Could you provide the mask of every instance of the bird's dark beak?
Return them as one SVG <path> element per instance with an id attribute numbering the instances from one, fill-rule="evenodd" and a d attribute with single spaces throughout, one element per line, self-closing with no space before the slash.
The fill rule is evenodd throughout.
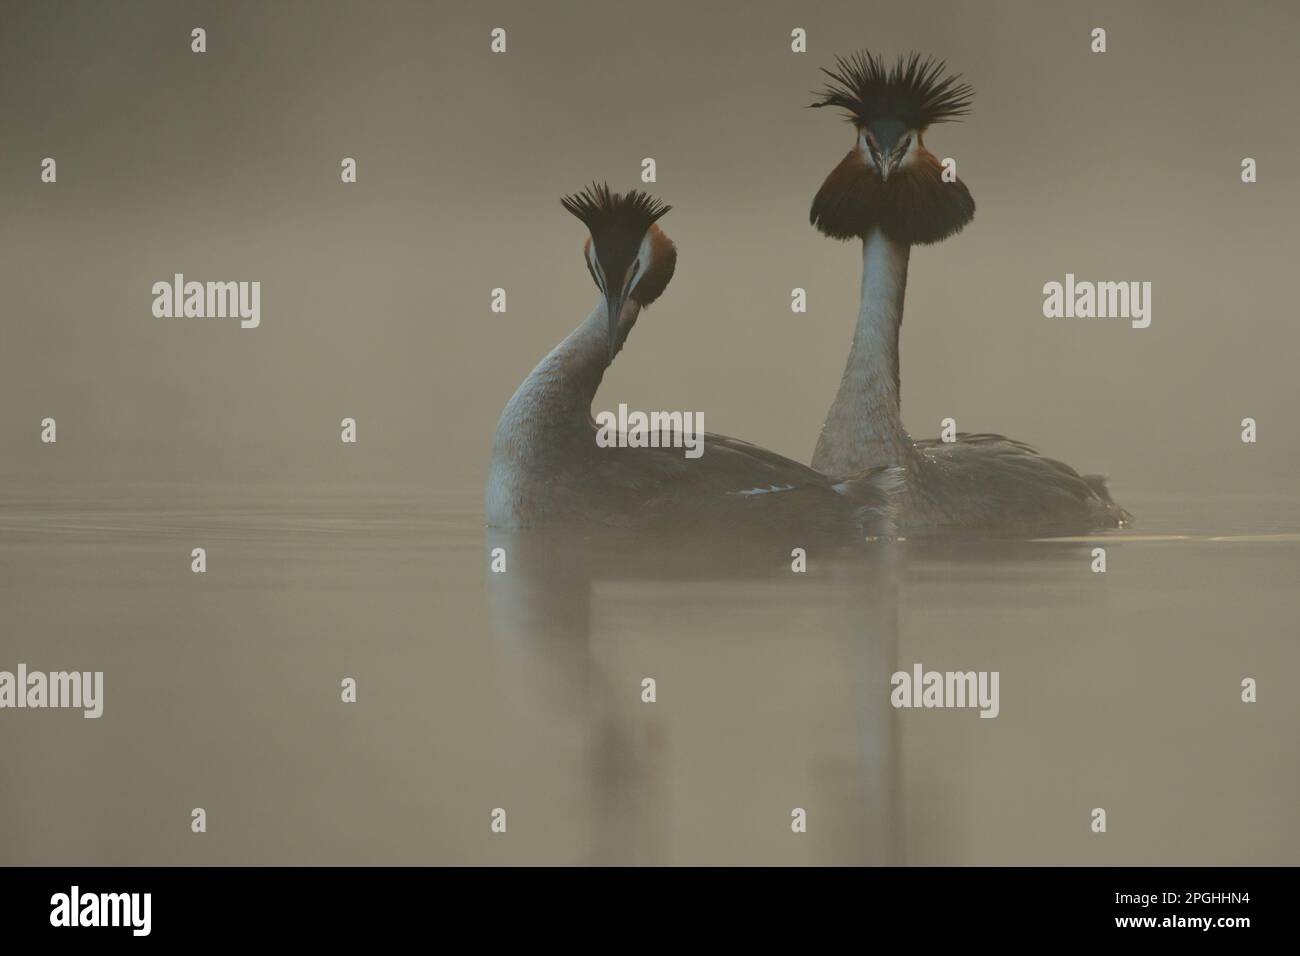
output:
<path id="1" fill-rule="evenodd" d="M 607 310 L 609 359 L 612 363 L 616 353 L 617 332 L 623 306 L 627 295 L 620 293 L 620 294 L 606 297 Z"/>

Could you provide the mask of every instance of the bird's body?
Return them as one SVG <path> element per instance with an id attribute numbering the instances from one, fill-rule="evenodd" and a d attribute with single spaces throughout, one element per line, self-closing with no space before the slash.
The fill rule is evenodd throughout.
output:
<path id="1" fill-rule="evenodd" d="M 1121 525 L 1129 516 L 1113 503 L 1100 476 L 1083 476 L 1062 462 L 1041 455 L 1033 447 L 1000 435 L 958 433 L 953 442 L 912 439 L 902 424 L 900 406 L 899 346 L 910 246 L 889 238 L 877 227 L 864 240 L 861 307 L 848 362 L 839 389 L 822 430 L 812 464 L 825 473 L 846 473 L 897 462 L 907 472 L 901 507 L 904 528 L 913 533 L 931 531 L 983 531 L 1010 535 L 1072 533 Z"/>
<path id="2" fill-rule="evenodd" d="M 818 104 L 847 108 L 858 134 L 855 146 L 826 179 L 813 202 L 811 220 L 819 230 L 836 239 L 863 239 L 861 305 L 853 342 L 840 387 L 823 426 L 811 464 L 819 470 L 833 474 L 894 462 L 906 470 L 902 524 L 908 532 L 969 531 L 1012 535 L 1073 533 L 1124 526 L 1131 517 L 1112 501 L 1101 476 L 1085 475 L 1021 442 L 992 434 L 958 434 L 955 441 L 914 441 L 902 426 L 900 397 L 899 342 L 911 245 L 938 241 L 957 232 L 973 217 L 974 204 L 965 186 L 955 176 L 945 180 L 940 162 L 924 147 L 921 136 L 927 126 L 966 112 L 971 88 L 958 85 L 956 77 L 941 78 L 943 65 L 913 57 L 888 70 L 870 54 L 839 62 L 839 72 L 827 71 L 834 81 Z"/>
<path id="3" fill-rule="evenodd" d="M 916 455 L 908 472 L 913 478 L 905 493 L 906 526 L 916 532 L 937 531 L 978 531 L 1017 536 L 1082 533 L 1092 530 L 1120 527 L 1130 519 L 1111 499 L 1103 478 L 1093 475 L 1082 475 L 1066 464 L 1043 455 L 1029 445 L 992 433 L 958 433 L 953 443 L 935 439 L 916 442 Z"/>
<path id="4" fill-rule="evenodd" d="M 593 211 L 595 248 L 587 246 L 588 265 L 602 294 L 611 286 L 611 275 L 634 274 L 643 278 L 622 283 L 626 294 L 611 301 L 607 293 L 591 314 L 532 371 L 508 402 L 496 429 L 486 496 L 488 524 L 494 527 L 511 528 L 582 525 L 621 528 L 699 529 L 711 526 L 742 526 L 748 530 L 797 530 L 852 539 L 893 533 L 894 495 L 901 480 L 897 469 L 882 466 L 848 478 L 836 478 L 762 448 L 725 436 L 704 434 L 702 455 L 688 459 L 681 447 L 625 447 L 623 440 L 600 446 L 590 407 L 605 371 L 626 340 L 642 308 L 661 293 L 671 275 L 676 253 L 657 226 L 625 211 L 626 199 L 606 193 L 592 197 L 629 222 L 616 222 L 628 248 L 639 251 L 633 264 L 601 261 L 601 241 L 613 226 Z M 608 321 L 612 310 L 620 317 L 616 324 Z"/>

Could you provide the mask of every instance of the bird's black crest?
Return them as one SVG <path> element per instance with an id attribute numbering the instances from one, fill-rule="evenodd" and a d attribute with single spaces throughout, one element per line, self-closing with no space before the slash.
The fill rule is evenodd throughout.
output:
<path id="1" fill-rule="evenodd" d="M 832 81 L 819 93 L 820 99 L 812 107 L 836 106 L 846 110 L 855 123 L 863 126 L 882 119 L 896 119 L 911 129 L 924 129 L 935 123 L 950 121 L 969 113 L 974 88 L 960 81 L 960 74 L 945 75 L 946 62 L 914 53 L 900 57 L 892 67 L 887 67 L 883 58 L 862 50 L 850 57 L 836 57 L 836 70 L 822 69 Z"/>
<path id="2" fill-rule="evenodd" d="M 624 194 L 612 193 L 607 184 L 594 183 L 581 192 L 562 198 L 562 205 L 586 225 L 599 245 L 602 238 L 614 238 L 620 236 L 635 237 L 638 242 L 652 224 L 673 208 L 642 191 L 632 190 Z"/>
<path id="3" fill-rule="evenodd" d="M 607 184 L 593 184 L 581 192 L 561 199 L 562 205 L 585 224 L 589 230 L 596 258 L 606 279 L 605 287 L 621 285 L 628 268 L 634 261 L 643 240 L 654 223 L 672 208 L 642 191 L 632 190 L 624 194 L 612 193 Z M 600 288 L 601 282 L 593 270 L 593 279 Z M 671 277 L 672 264 L 666 264 Z M 642 303 L 647 305 L 649 300 L 642 298 Z"/>

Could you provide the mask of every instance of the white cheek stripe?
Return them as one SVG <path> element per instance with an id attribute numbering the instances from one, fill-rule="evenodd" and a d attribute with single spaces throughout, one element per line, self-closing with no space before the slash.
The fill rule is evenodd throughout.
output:
<path id="1" fill-rule="evenodd" d="M 897 168 L 902 168 L 910 164 L 914 160 L 918 144 L 919 138 L 916 130 L 909 130 L 904 132 L 903 136 L 909 139 L 908 145 L 899 163 Z M 860 133 L 857 145 L 865 163 L 874 171 L 879 172 L 879 166 L 875 161 L 867 145 L 865 135 Z"/>
<path id="2" fill-rule="evenodd" d="M 625 295 L 631 292 L 648 271 L 652 264 L 652 246 L 651 235 L 648 230 L 643 239 L 638 252 L 639 269 L 626 283 L 622 290 Z M 587 256 L 588 262 L 597 284 L 602 294 L 608 296 L 604 273 L 600 267 L 592 243 L 588 248 Z"/>
<path id="3" fill-rule="evenodd" d="M 639 269 L 629 285 L 629 291 L 635 287 L 646 273 L 650 267 L 652 255 L 652 250 L 651 235 L 648 229 L 638 250 Z"/>

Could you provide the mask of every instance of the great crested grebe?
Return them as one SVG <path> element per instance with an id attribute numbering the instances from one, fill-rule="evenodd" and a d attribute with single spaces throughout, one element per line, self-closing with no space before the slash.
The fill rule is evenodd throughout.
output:
<path id="1" fill-rule="evenodd" d="M 900 410 L 899 338 L 911 245 L 936 243 L 961 230 L 974 216 L 974 202 L 966 186 L 954 176 L 945 182 L 940 160 L 924 146 L 922 137 L 930 125 L 967 114 L 974 89 L 945 72 L 945 64 L 914 53 L 887 68 L 882 59 L 865 52 L 837 60 L 836 70 L 823 70 L 831 80 L 813 107 L 836 106 L 846 111 L 855 129 L 855 145 L 823 182 L 811 205 L 810 222 L 825 235 L 842 240 L 860 238 L 863 242 L 861 305 L 852 346 L 840 386 L 821 431 L 812 464 L 823 473 L 837 474 L 891 462 L 906 468 L 903 527 L 915 531 L 970 530 L 1017 534 L 1066 533 L 1125 526 L 1131 517 L 1111 499 L 1102 476 L 1084 475 L 1022 443 L 999 435 L 958 433 L 955 441 L 913 441 L 902 426 Z"/>
<path id="2" fill-rule="evenodd" d="M 594 185 L 561 201 L 589 230 L 583 257 L 601 296 L 593 312 L 537 365 L 507 403 L 496 429 L 486 493 L 487 520 L 491 527 L 516 528 L 581 524 L 625 528 L 695 528 L 712 523 L 741 524 L 750 529 L 792 529 L 857 538 L 892 534 L 895 496 L 902 477 L 897 468 L 882 466 L 834 477 L 754 445 L 721 435 L 703 434 L 703 456 L 688 459 L 678 447 L 600 447 L 590 407 L 605 371 L 625 342 L 640 313 L 663 293 L 674 273 L 677 250 L 656 222 L 671 208 L 641 191 L 613 194 L 606 185 Z"/>

